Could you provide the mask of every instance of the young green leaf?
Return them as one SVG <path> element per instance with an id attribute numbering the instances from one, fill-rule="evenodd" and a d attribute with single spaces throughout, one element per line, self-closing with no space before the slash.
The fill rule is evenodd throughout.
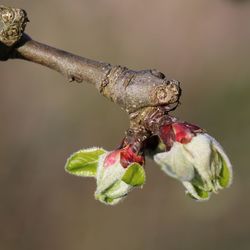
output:
<path id="1" fill-rule="evenodd" d="M 81 150 L 71 155 L 68 159 L 65 166 L 65 170 L 69 173 L 77 176 L 90 177 L 95 177 L 99 159 L 100 156 L 106 152 L 104 149 L 95 147 L 93 148 L 92 148 Z"/>
<path id="2" fill-rule="evenodd" d="M 219 183 L 222 188 L 227 187 L 231 184 L 230 183 L 232 176 L 231 178 L 230 166 L 227 165 L 227 162 L 223 158 L 220 154 L 220 156 L 222 163 L 222 167 L 219 179 Z"/>
<path id="3" fill-rule="evenodd" d="M 145 178 L 145 173 L 144 169 L 140 164 L 136 163 L 132 163 L 128 168 L 124 174 L 122 178 L 122 182 L 123 181 L 127 184 L 133 186 L 139 186 L 144 184 L 145 182 L 146 176 Z"/>

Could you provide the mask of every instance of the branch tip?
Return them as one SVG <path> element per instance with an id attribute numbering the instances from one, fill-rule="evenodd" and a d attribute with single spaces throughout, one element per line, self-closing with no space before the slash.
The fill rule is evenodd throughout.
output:
<path id="1" fill-rule="evenodd" d="M 27 15 L 26 11 L 22 9 L 7 7 L 1 5 L 0 8 L 0 41 L 4 44 L 9 47 L 14 45 L 17 41 L 19 41 L 23 34 L 27 23 L 29 21 Z"/>

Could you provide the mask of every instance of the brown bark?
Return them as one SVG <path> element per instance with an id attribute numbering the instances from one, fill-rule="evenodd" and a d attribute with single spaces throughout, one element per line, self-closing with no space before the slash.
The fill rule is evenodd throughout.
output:
<path id="1" fill-rule="evenodd" d="M 87 82 L 94 85 L 100 93 L 118 105 L 130 115 L 131 126 L 123 143 L 127 144 L 136 141 L 140 142 L 138 148 L 142 147 L 142 142 L 155 133 L 159 125 L 169 120 L 168 112 L 172 109 L 172 105 L 177 106 L 181 93 L 179 81 L 167 79 L 164 74 L 156 70 L 148 70 L 136 71 L 120 66 L 112 66 L 111 64 L 92 60 L 63 51 L 35 41 L 23 32 L 28 19 L 25 10 L 11 8 L 0 6 L 0 60 L 17 59 L 22 59 L 40 64 L 57 71 L 67 77 L 69 81 L 83 82 Z"/>

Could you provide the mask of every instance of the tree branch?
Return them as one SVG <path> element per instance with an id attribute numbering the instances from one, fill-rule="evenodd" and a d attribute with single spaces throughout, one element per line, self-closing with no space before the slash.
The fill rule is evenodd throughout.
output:
<path id="1" fill-rule="evenodd" d="M 74 81 L 79 82 L 85 81 L 94 85 L 102 81 L 111 68 L 111 64 L 99 62 L 82 57 L 74 55 L 65 51 L 57 49 L 52 47 L 38 42 L 31 39 L 28 35 L 24 34 L 21 39 L 19 43 L 15 47 L 15 48 L 10 56 L 13 59 L 17 58 L 22 59 L 40 64 L 49 68 L 55 70 L 60 73 L 67 77 L 70 82 Z"/>
<path id="2" fill-rule="evenodd" d="M 57 71 L 67 77 L 69 81 L 73 81 L 80 82 L 84 81 L 94 85 L 101 94 L 120 106 L 124 110 L 129 114 L 131 125 L 126 137 L 123 143 L 127 144 L 131 142 L 139 141 L 138 149 L 142 146 L 142 142 L 155 133 L 159 125 L 173 120 L 166 114 L 173 109 L 172 105 L 178 106 L 181 90 L 178 81 L 167 79 L 164 74 L 156 70 L 148 70 L 136 71 L 120 66 L 113 66 L 110 64 L 87 59 L 32 40 L 28 35 L 23 33 L 28 20 L 27 15 L 24 10 L 0 6 L 0 60 L 17 59 L 22 59 L 40 64 Z"/>

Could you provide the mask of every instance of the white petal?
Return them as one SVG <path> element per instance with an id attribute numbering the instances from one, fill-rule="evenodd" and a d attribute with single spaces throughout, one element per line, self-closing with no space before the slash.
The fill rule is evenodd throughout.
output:
<path id="1" fill-rule="evenodd" d="M 111 186 L 117 181 L 121 179 L 125 171 L 125 170 L 121 165 L 119 159 L 117 161 L 114 165 L 104 168 L 104 162 L 106 157 L 110 152 L 103 154 L 100 158 L 97 170 L 97 177 L 96 175 L 97 181 L 97 188 L 96 192 L 99 193 L 103 192 L 103 191 Z"/>
<path id="2" fill-rule="evenodd" d="M 185 147 L 189 153 L 190 153 L 188 157 L 195 167 L 195 168 L 204 181 L 205 180 L 209 186 L 212 185 L 211 180 L 212 175 L 210 164 L 212 152 L 211 147 L 211 139 L 205 134 L 199 134 L 194 137 L 193 138 L 190 143 L 185 144 Z"/>
<path id="3" fill-rule="evenodd" d="M 170 176 L 178 179 L 182 181 L 189 181 L 193 179 L 194 175 L 194 166 L 186 154 L 186 151 L 182 144 L 178 142 L 175 142 L 172 147 L 170 151 L 156 154 L 154 157 L 155 162 L 161 166 L 162 170 Z"/>

